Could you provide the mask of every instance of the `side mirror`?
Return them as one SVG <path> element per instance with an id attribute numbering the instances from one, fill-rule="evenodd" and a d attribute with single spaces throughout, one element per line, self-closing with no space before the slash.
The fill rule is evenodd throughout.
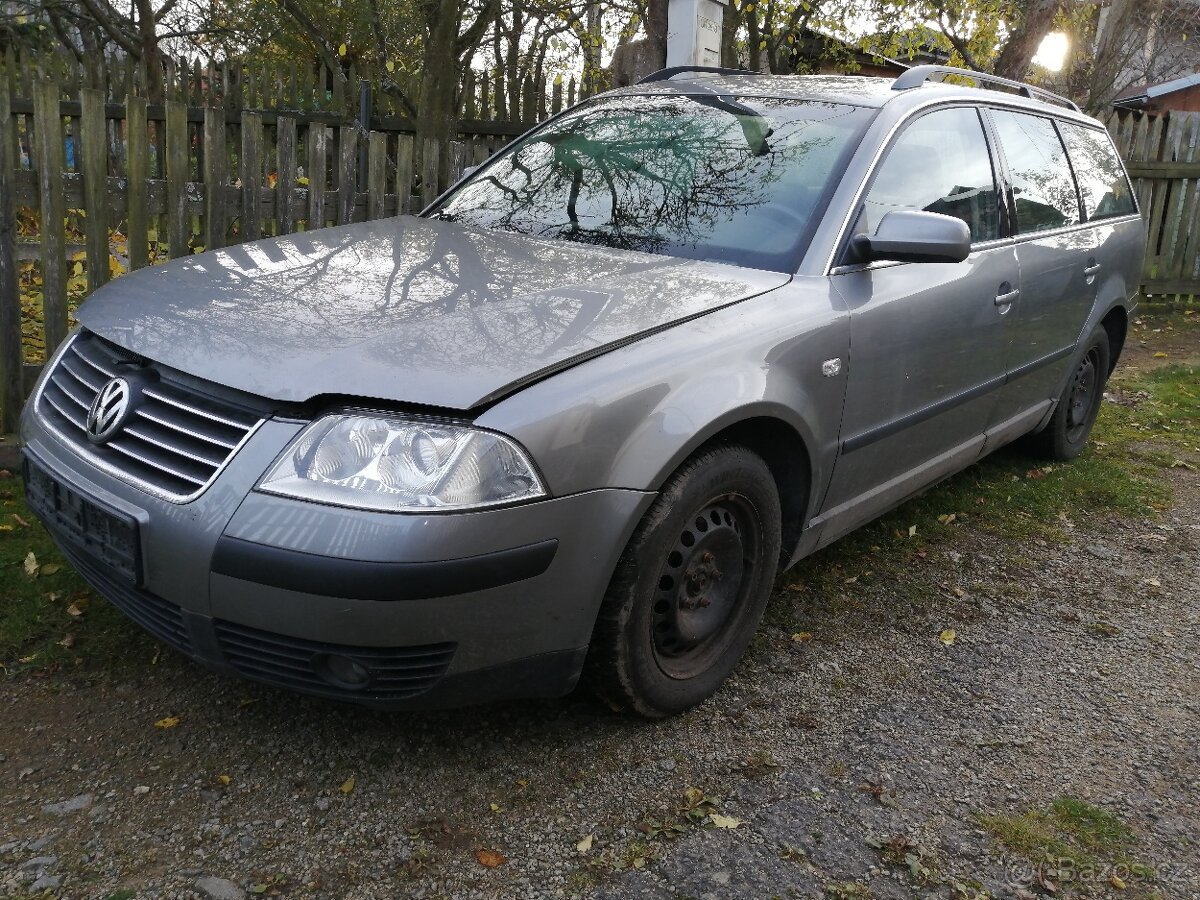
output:
<path id="1" fill-rule="evenodd" d="M 859 261 L 868 262 L 879 260 L 911 262 L 961 262 L 969 256 L 971 244 L 970 232 L 966 223 L 957 218 L 937 213 L 909 210 L 897 210 L 888 213 L 881 219 L 874 235 L 858 234 L 852 238 L 853 250 Z"/>

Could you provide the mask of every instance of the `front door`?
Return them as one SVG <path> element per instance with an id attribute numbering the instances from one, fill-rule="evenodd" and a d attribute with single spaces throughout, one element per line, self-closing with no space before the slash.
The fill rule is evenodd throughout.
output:
<path id="1" fill-rule="evenodd" d="M 1003 235 L 997 179 L 979 113 L 972 107 L 951 107 L 927 113 L 908 125 L 888 151 L 859 210 L 856 231 L 871 232 L 885 213 L 897 209 L 923 210 L 961 217 L 972 230 L 973 253 L 962 263 L 882 263 L 839 269 L 831 279 L 851 313 L 848 379 L 839 455 L 820 519 L 825 525 L 820 542 L 830 541 L 932 480 L 971 461 L 981 450 L 984 432 L 1004 381 L 1011 303 L 1020 285 L 1015 249 Z"/>

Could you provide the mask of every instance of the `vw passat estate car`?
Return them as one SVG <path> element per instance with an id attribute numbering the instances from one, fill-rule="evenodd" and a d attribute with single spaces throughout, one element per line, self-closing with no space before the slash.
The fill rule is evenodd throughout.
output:
<path id="1" fill-rule="evenodd" d="M 265 239 L 139 271 L 98 290 L 78 311 L 79 327 L 52 358 L 22 417 L 28 500 L 76 568 L 104 596 L 152 634 L 193 658 L 247 678 L 320 696 L 394 708 L 566 694 L 583 678 L 614 704 L 647 716 L 669 715 L 704 700 L 732 670 L 756 629 L 778 571 L 1015 438 L 1053 459 L 1070 459 L 1084 446 L 1124 339 L 1144 254 L 1144 231 L 1127 176 L 1104 129 L 1067 102 L 1029 87 L 978 76 L 975 89 L 940 82 L 950 70 L 922 67 L 891 81 L 845 77 L 776 77 L 712 70 L 665 70 L 637 85 L 594 97 L 535 128 L 458 183 L 421 214 Z"/>

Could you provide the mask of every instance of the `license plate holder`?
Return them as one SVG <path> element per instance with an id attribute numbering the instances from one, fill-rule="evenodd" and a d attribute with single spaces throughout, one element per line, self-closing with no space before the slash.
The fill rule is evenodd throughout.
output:
<path id="1" fill-rule="evenodd" d="M 23 466 L 27 503 L 60 543 L 66 544 L 68 549 L 85 555 L 119 578 L 135 585 L 140 585 L 142 572 L 138 523 L 133 517 L 83 494 L 63 483 L 26 455 Z"/>

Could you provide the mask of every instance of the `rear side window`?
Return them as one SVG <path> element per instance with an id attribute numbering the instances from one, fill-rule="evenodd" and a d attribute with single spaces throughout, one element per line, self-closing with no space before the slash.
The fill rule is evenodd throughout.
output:
<path id="1" fill-rule="evenodd" d="M 969 226 L 973 243 L 1000 237 L 998 192 L 987 144 L 978 114 L 973 108 L 958 107 L 933 112 L 923 116 L 908 126 L 892 147 L 879 169 L 864 205 L 866 231 L 873 232 L 885 214 L 894 210 L 915 210 L 939 213 L 961 219 Z"/>
<path id="2" fill-rule="evenodd" d="M 1017 231 L 1024 234 L 1079 224 L 1081 219 L 1077 192 L 1064 148 L 1052 120 L 1043 117 L 993 109 L 991 113 L 997 130 L 1012 179 L 1016 208 Z"/>
<path id="3" fill-rule="evenodd" d="M 1105 132 L 1092 128 L 1060 121 L 1059 126 L 1077 179 L 1088 219 L 1093 220 L 1133 214 L 1136 210 L 1130 185 L 1115 149 Z"/>

